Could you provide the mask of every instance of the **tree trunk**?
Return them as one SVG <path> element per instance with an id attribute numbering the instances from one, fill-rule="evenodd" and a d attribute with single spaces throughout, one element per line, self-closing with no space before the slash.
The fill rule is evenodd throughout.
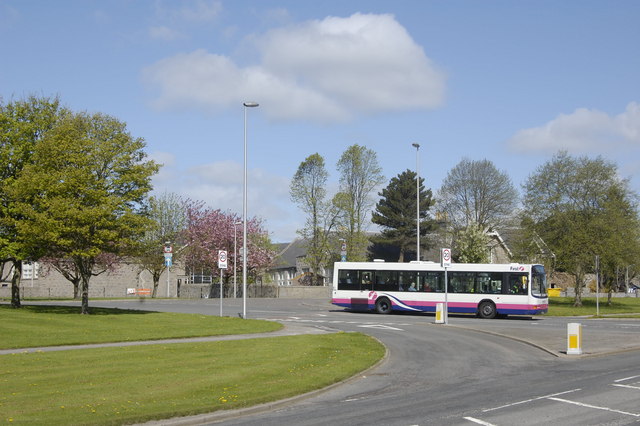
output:
<path id="1" fill-rule="evenodd" d="M 575 290 L 574 307 L 581 307 L 582 305 L 582 294 L 583 282 L 584 280 L 582 272 L 580 268 L 578 268 L 574 275 L 575 279 Z"/>
<path id="2" fill-rule="evenodd" d="M 11 297 L 11 306 L 14 308 L 21 308 L 20 291 L 20 287 L 22 272 L 22 261 L 13 261 L 14 270 L 12 278 Z"/>
<path id="3" fill-rule="evenodd" d="M 82 276 L 82 291 L 81 314 L 85 315 L 86 314 L 90 314 L 89 306 L 88 301 L 89 303 L 89 297 L 88 293 L 89 289 L 89 277 Z"/>

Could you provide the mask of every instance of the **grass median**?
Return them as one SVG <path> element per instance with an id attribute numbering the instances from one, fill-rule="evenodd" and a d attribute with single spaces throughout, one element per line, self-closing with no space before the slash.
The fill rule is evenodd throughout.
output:
<path id="1" fill-rule="evenodd" d="M 574 298 L 570 297 L 553 297 L 549 299 L 548 316 L 596 316 L 597 304 L 596 298 L 583 298 L 581 307 L 574 307 Z M 612 298 L 611 304 L 609 305 L 606 297 L 602 297 L 599 301 L 600 317 L 610 316 L 630 318 L 640 318 L 640 298 L 634 297 L 618 297 Z"/>
<path id="2" fill-rule="evenodd" d="M 385 349 L 378 341 L 359 333 L 335 333 L 330 334 L 275 337 L 201 343 L 185 343 L 9 354 L 0 356 L 0 421 L 15 424 L 124 424 L 238 408 L 274 401 L 315 390 L 352 376 L 374 364 L 384 356 Z M 29 332 L 39 341 L 48 341 L 47 332 L 58 334 L 66 322 L 56 316 L 76 315 L 70 320 L 79 320 L 83 326 L 69 325 L 67 333 L 80 335 L 66 340 L 97 340 L 86 336 L 83 327 L 101 325 L 100 317 L 114 326 L 111 341 L 122 335 L 129 340 L 136 340 L 134 332 L 125 328 L 139 329 L 139 319 L 148 317 L 138 312 L 104 310 L 99 314 L 90 316 L 96 322 L 84 322 L 87 316 L 69 313 L 25 310 L 0 309 L 0 327 L 5 347 L 16 347 L 14 343 L 6 345 L 4 318 L 23 315 Z M 222 327 L 250 333 L 280 326 L 266 321 L 213 317 L 203 319 L 201 315 L 170 314 L 173 321 L 183 327 L 200 327 L 206 322 L 210 332 Z M 173 337 L 164 330 L 154 334 L 163 338 Z M 150 322 L 145 328 L 153 328 L 156 322 Z M 148 329 L 145 336 L 155 335 Z M 178 337 L 186 337 L 182 330 Z M 27 346 L 44 346 L 40 343 Z"/>

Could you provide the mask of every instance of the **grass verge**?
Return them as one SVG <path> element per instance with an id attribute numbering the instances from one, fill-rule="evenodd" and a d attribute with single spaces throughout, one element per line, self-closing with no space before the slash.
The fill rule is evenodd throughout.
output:
<path id="1" fill-rule="evenodd" d="M 574 299 L 570 297 L 549 298 L 549 307 L 547 315 L 552 316 L 596 316 L 596 298 L 582 298 L 582 307 L 573 307 Z M 629 318 L 630 317 L 640 317 L 640 298 L 632 297 L 622 297 L 612 298 L 612 303 L 608 306 L 606 297 L 600 299 L 600 316 L 612 316 Z"/>
<path id="2" fill-rule="evenodd" d="M 320 334 L 202 343 L 192 343 L 75 350 L 71 351 L 26 353 L 0 356 L 0 420 L 14 424 L 123 424 L 245 407 L 298 395 L 343 380 L 376 363 L 384 354 L 385 348 L 374 339 L 359 333 Z"/>
<path id="3" fill-rule="evenodd" d="M 4 349 L 81 344 L 131 341 L 255 333 L 274 331 L 283 328 L 279 323 L 257 320 L 190 314 L 165 313 L 133 310 L 107 309 L 91 307 L 92 315 L 80 315 L 80 306 L 54 306 L 24 305 L 19 309 L 12 308 L 8 305 L 0 305 L 0 349 Z"/>

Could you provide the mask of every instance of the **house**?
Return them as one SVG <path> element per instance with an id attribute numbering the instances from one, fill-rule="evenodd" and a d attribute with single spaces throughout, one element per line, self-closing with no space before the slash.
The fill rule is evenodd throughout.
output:
<path id="1" fill-rule="evenodd" d="M 266 271 L 266 282 L 271 282 L 281 286 L 286 286 L 309 285 L 304 282 L 304 277 L 311 272 L 309 267 L 305 261 L 307 242 L 303 239 L 298 238 L 289 243 L 276 244 L 276 248 L 277 254 L 274 261 L 274 265 Z M 319 271 L 320 275 L 324 277 L 324 285 L 330 285 L 334 268 L 330 267 L 325 270 Z"/>

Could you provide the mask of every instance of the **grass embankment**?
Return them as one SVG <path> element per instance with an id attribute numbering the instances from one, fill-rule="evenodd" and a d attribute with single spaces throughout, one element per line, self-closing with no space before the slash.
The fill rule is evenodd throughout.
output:
<path id="1" fill-rule="evenodd" d="M 377 362 L 384 354 L 385 348 L 372 338 L 358 333 L 290 336 L 204 343 L 163 344 L 50 352 L 24 353 L 0 356 L 0 421 L 15 424 L 122 424 L 244 407 L 285 398 L 323 387 L 349 377 Z M 59 311 L 57 307 L 14 310 L 1 307 L 0 320 L 4 347 L 16 347 L 16 342 L 7 341 L 6 335 L 17 337 L 16 325 L 23 316 L 25 328 L 22 333 L 39 341 L 25 346 L 43 346 L 43 341 L 51 341 L 47 334 L 68 335 L 65 342 L 96 341 L 90 328 L 111 327 L 111 338 L 102 337 L 102 341 L 137 340 L 135 330 L 153 338 L 183 337 L 187 335 L 228 334 L 230 330 L 247 333 L 276 329 L 280 325 L 264 321 L 177 314 L 142 313 L 135 311 L 101 310 L 96 315 L 85 316 Z M 183 328 L 204 328 L 208 330 L 186 333 Z M 5 334 L 5 318 L 11 325 L 12 333 Z"/>
<path id="2" fill-rule="evenodd" d="M 570 297 L 554 297 L 549 299 L 549 303 L 548 316 L 596 316 L 596 298 L 582 298 L 582 307 L 574 307 L 574 298 Z M 612 298 L 611 306 L 607 304 L 607 297 L 600 298 L 599 305 L 600 316 L 611 316 L 629 318 L 640 318 L 640 298 L 632 297 L 620 297 Z"/>

